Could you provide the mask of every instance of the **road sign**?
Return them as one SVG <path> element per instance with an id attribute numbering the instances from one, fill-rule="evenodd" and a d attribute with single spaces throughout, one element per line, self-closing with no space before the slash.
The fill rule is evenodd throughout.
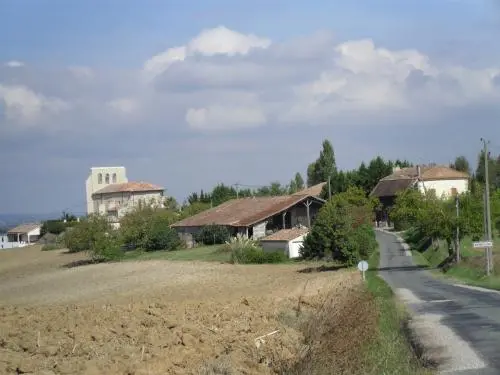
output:
<path id="1" fill-rule="evenodd" d="M 489 248 L 493 247 L 493 242 L 491 241 L 482 241 L 478 242 L 474 242 L 473 245 L 474 248 Z"/>
<path id="2" fill-rule="evenodd" d="M 368 269 L 368 264 L 367 262 L 363 260 L 358 263 L 358 268 L 362 273 L 363 280 L 365 280 L 365 271 L 369 270 Z"/>
<path id="3" fill-rule="evenodd" d="M 367 262 L 363 260 L 358 263 L 358 269 L 362 272 L 366 272 L 364 271 L 368 270 L 368 264 Z"/>

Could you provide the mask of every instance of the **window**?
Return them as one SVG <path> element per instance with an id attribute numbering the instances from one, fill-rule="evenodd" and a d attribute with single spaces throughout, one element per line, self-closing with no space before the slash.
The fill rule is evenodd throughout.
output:
<path id="1" fill-rule="evenodd" d="M 100 172 L 98 175 L 98 184 L 102 184 L 102 175 Z"/>
<path id="2" fill-rule="evenodd" d="M 108 174 L 106 174 L 105 179 L 105 183 L 108 184 L 110 183 L 110 175 Z"/>
<path id="3" fill-rule="evenodd" d="M 116 173 L 113 173 L 112 178 L 112 182 L 113 184 L 117 182 L 117 177 Z"/>
<path id="4" fill-rule="evenodd" d="M 451 190 L 451 195 L 453 196 L 457 196 L 458 194 L 457 189 L 454 187 L 452 187 Z"/>

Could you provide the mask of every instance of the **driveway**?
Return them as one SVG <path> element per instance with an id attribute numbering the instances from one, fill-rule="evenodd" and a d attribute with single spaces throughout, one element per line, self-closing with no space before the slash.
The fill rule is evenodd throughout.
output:
<path id="1" fill-rule="evenodd" d="M 413 323 L 415 330 L 425 345 L 442 362 L 439 369 L 441 373 L 456 374 L 500 374 L 500 293 L 477 288 L 463 286 L 434 278 L 430 272 L 414 266 L 411 256 L 407 256 L 394 235 L 377 230 L 377 237 L 380 247 L 380 274 L 407 306 L 414 315 Z"/>

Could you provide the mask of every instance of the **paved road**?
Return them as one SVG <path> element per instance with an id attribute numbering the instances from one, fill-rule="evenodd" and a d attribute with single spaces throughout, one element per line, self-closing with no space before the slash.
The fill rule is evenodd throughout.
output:
<path id="1" fill-rule="evenodd" d="M 448 363 L 441 368 L 441 372 L 453 374 L 479 374 L 483 375 L 500 374 L 500 293 L 469 288 L 436 279 L 428 271 L 420 269 L 414 265 L 410 256 L 406 256 L 401 245 L 394 235 L 377 231 L 377 239 L 379 243 L 381 255 L 380 262 L 380 274 L 389 284 L 405 300 L 407 305 L 421 321 L 428 325 L 429 337 L 436 342 L 441 342 L 447 352 Z"/>

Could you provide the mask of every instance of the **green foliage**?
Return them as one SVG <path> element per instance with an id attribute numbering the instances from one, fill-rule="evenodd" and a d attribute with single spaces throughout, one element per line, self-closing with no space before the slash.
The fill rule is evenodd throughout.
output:
<path id="1" fill-rule="evenodd" d="M 373 229 L 371 224 L 375 202 L 367 198 L 362 188 L 351 187 L 344 193 L 337 194 L 322 207 L 309 234 L 305 239 L 301 254 L 305 258 L 321 258 L 331 254 L 333 259 L 351 265 L 368 254 L 372 253 L 376 246 Z"/>
<path id="2" fill-rule="evenodd" d="M 43 223 L 41 229 L 41 236 L 45 235 L 46 233 L 50 233 L 58 235 L 62 233 L 66 230 L 66 224 L 61 220 L 48 220 L 44 222 Z"/>
<path id="3" fill-rule="evenodd" d="M 337 171 L 335 156 L 332 144 L 329 140 L 324 140 L 322 145 L 322 149 L 318 158 L 315 162 L 311 163 L 308 167 L 307 176 L 307 180 L 308 186 L 315 185 L 326 181 L 333 176 Z"/>
<path id="4" fill-rule="evenodd" d="M 203 227 L 199 233 L 194 238 L 196 242 L 203 243 L 204 245 L 208 245 L 223 244 L 230 239 L 230 233 L 227 227 L 213 224 L 214 225 L 208 225 Z"/>
<path id="5" fill-rule="evenodd" d="M 104 234 L 112 230 L 105 217 L 94 215 L 85 220 L 82 221 L 67 231 L 64 237 L 66 247 L 67 247 L 70 252 L 78 252 L 87 250 L 91 251 L 95 251 L 96 247 L 95 245 Z"/>
<path id="6" fill-rule="evenodd" d="M 258 242 L 245 236 L 239 234 L 235 237 L 233 237 L 221 247 L 220 251 L 232 254 L 230 262 L 234 264 L 256 264 L 277 263 L 281 263 L 287 260 L 286 255 L 282 252 L 278 251 L 274 252 L 266 252 L 259 246 Z"/>
<path id="7" fill-rule="evenodd" d="M 144 237 L 142 240 L 142 248 L 147 251 L 174 250 L 181 247 L 181 241 L 176 231 L 170 227 L 171 221 L 170 216 L 158 214 L 152 216 L 149 228 L 147 229 Z"/>
<path id="8" fill-rule="evenodd" d="M 96 232 L 93 236 L 90 247 L 88 250 L 90 256 L 93 261 L 99 261 L 97 262 L 118 260 L 123 257 L 124 253 L 122 249 L 122 243 L 118 232 L 110 228 L 110 229 L 105 232 Z"/>
<path id="9" fill-rule="evenodd" d="M 165 209 L 157 209 L 147 206 L 137 209 L 127 214 L 121 219 L 120 228 L 120 232 L 123 243 L 129 248 L 138 248 L 146 251 L 167 250 L 172 250 L 180 246 L 180 242 L 178 237 L 174 230 L 169 226 L 179 219 L 176 213 Z"/>
<path id="10" fill-rule="evenodd" d="M 469 173 L 470 173 L 470 165 L 466 157 L 464 156 L 459 156 L 455 159 L 454 163 L 451 164 L 450 167 L 458 171 Z"/>

